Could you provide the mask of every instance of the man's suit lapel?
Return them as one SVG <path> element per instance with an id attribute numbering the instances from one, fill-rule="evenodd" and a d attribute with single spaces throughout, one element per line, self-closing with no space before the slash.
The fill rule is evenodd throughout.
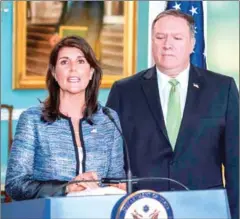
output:
<path id="1" fill-rule="evenodd" d="M 191 130 L 194 130 L 194 127 L 189 127 L 189 125 L 194 125 L 195 127 L 198 123 L 199 116 L 197 116 L 199 111 L 200 111 L 199 106 L 199 101 L 204 89 L 204 81 L 203 77 L 199 71 L 195 67 L 191 65 L 189 75 L 189 80 L 188 85 L 187 96 L 184 111 L 180 128 L 176 144 L 174 156 L 174 160 L 178 158 L 185 150 L 189 145 L 190 147 L 190 140 L 192 136 Z"/>
<path id="2" fill-rule="evenodd" d="M 155 66 L 154 66 L 145 73 L 142 78 L 141 83 L 142 88 L 144 93 L 151 112 L 152 112 L 153 116 L 161 130 L 161 131 L 169 142 L 167 132 L 165 125 L 162 109 L 160 100 L 158 87 L 156 70 Z"/>

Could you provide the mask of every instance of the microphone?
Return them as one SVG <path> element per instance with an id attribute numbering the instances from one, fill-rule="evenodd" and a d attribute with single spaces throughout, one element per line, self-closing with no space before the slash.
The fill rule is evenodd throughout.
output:
<path id="1" fill-rule="evenodd" d="M 189 191 L 189 188 L 183 184 L 176 180 L 170 178 L 164 177 L 138 177 L 140 178 L 135 178 L 131 179 L 131 182 L 135 184 L 136 183 L 140 182 L 141 181 L 169 181 L 174 183 L 180 186 L 186 190 Z M 101 183 L 111 184 L 115 184 L 124 183 L 128 182 L 128 179 L 118 178 L 102 178 L 101 181 Z"/>
<path id="2" fill-rule="evenodd" d="M 125 137 L 124 137 L 122 132 L 118 126 L 115 120 L 112 116 L 110 111 L 107 107 L 103 107 L 102 110 L 104 114 L 108 116 L 108 117 L 113 123 L 117 129 L 121 136 L 123 140 L 124 144 L 123 144 L 124 146 L 126 158 L 127 163 L 128 167 L 127 172 L 127 193 L 130 194 L 132 193 L 132 174 L 130 160 L 129 156 L 129 152 L 127 144 Z"/>
<path id="3" fill-rule="evenodd" d="M 106 184 L 112 184 L 127 183 L 128 186 L 129 182 L 129 179 L 123 178 L 101 178 L 103 179 L 95 180 L 76 180 L 70 181 L 61 185 L 57 190 L 53 192 L 50 196 L 53 196 L 65 187 L 69 186 L 68 185 L 81 183 L 86 182 L 84 183 L 91 182 L 95 182 L 99 184 L 97 185 Z M 135 184 L 141 181 L 169 181 L 174 183 L 180 186 L 186 190 L 189 191 L 189 188 L 183 184 L 176 180 L 170 178 L 162 177 L 147 177 L 135 178 L 134 176 L 133 180 L 131 177 L 130 182 L 132 186 L 133 182 Z"/>
<path id="4" fill-rule="evenodd" d="M 69 183 L 65 183 L 65 186 L 72 184 L 78 183 L 76 184 L 80 183 L 84 183 L 83 182 L 85 183 L 90 182 L 90 183 L 95 182 L 99 184 L 101 183 L 101 180 L 75 180 L 71 181 L 67 182 Z"/>

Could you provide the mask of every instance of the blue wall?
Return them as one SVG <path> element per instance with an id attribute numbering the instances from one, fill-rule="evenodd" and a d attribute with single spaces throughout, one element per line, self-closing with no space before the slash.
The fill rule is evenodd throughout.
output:
<path id="1" fill-rule="evenodd" d="M 13 3 L 9 1 L 7 2 L 2 2 L 2 7 L 10 9 L 7 13 L 2 13 L 1 32 L 1 57 L 2 61 L 1 70 L 1 103 L 13 105 L 15 109 L 16 108 L 25 108 L 29 106 L 37 104 L 37 97 L 43 99 L 46 93 L 45 91 L 41 90 L 12 90 L 12 65 L 13 61 L 12 59 L 13 33 L 13 12 L 12 14 L 13 7 Z"/>
<path id="2" fill-rule="evenodd" d="M 207 1 L 207 14 L 208 12 L 207 21 L 207 55 L 208 67 L 209 69 L 222 74 L 228 75 L 234 78 L 239 87 L 239 1 Z"/>

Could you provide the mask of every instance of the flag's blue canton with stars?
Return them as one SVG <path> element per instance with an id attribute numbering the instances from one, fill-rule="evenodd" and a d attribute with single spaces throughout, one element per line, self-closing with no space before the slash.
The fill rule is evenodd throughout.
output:
<path id="1" fill-rule="evenodd" d="M 185 13 L 192 15 L 194 19 L 195 23 L 195 34 L 196 42 L 195 46 L 194 51 L 191 55 L 191 63 L 198 67 L 205 68 L 206 70 L 206 59 L 205 54 L 204 29 L 204 18 L 202 1 L 168 1 L 166 10 L 167 9 L 173 9 L 180 10 Z"/>

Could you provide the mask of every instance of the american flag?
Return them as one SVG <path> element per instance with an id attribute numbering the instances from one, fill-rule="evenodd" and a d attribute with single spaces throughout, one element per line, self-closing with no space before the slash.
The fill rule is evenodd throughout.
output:
<path id="1" fill-rule="evenodd" d="M 194 19 L 195 23 L 195 34 L 196 42 L 195 46 L 194 51 L 191 55 L 191 63 L 196 66 L 202 68 L 206 68 L 205 46 L 204 37 L 204 19 L 203 6 L 202 1 L 168 1 L 167 5 L 166 10 L 171 9 L 181 10 L 183 12 L 192 15 Z"/>

